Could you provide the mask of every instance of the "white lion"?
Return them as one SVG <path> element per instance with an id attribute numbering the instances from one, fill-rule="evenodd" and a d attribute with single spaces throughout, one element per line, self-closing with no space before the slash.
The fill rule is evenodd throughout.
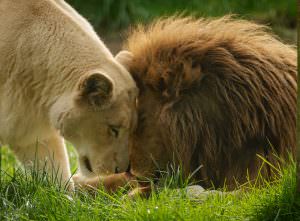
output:
<path id="1" fill-rule="evenodd" d="M 135 123 L 135 100 L 137 93 L 136 85 L 128 72 L 117 61 L 98 37 L 89 23 L 67 4 L 62 0 L 0 0 L 0 140 L 2 144 L 8 144 L 22 163 L 26 166 L 32 166 L 36 157 L 41 168 L 46 164 L 47 172 L 54 172 L 65 182 L 69 180 L 71 176 L 68 158 L 63 137 L 75 146 L 79 155 L 80 174 L 84 177 L 89 177 L 111 173 L 125 171 L 128 165 L 128 136 Z"/>

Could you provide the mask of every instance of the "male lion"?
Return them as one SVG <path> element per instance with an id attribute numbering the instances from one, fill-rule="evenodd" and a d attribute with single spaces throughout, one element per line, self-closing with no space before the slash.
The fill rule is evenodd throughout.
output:
<path id="1" fill-rule="evenodd" d="M 139 177 L 154 177 L 158 175 L 157 170 L 164 170 L 170 165 L 181 166 L 185 176 L 194 173 L 193 178 L 205 187 L 222 187 L 226 185 L 228 190 L 233 189 L 239 184 L 255 179 L 259 173 L 266 178 L 273 177 L 275 173 L 271 164 L 276 168 L 281 161 L 277 158 L 289 159 L 289 154 L 295 155 L 296 143 L 296 94 L 297 86 L 296 49 L 282 43 L 266 31 L 265 27 L 248 22 L 225 17 L 217 19 L 174 18 L 159 20 L 145 27 L 139 25 L 129 36 L 126 48 L 129 52 L 121 52 L 118 57 L 127 63 L 128 69 L 135 79 L 140 91 L 138 99 L 138 123 L 129 152 L 131 165 L 130 174 L 126 173 L 110 177 L 104 183 L 108 189 L 115 189 L 117 185 L 122 184 L 127 180 L 133 179 L 132 175 Z M 263 163 L 262 157 L 269 163 Z M 90 182 L 91 186 L 98 183 Z"/>
<path id="2" fill-rule="evenodd" d="M 54 172 L 64 182 L 68 181 L 71 177 L 67 153 L 62 136 L 72 143 L 77 148 L 79 155 L 80 175 L 88 177 L 98 174 L 104 174 L 125 171 L 128 166 L 128 137 L 135 120 L 135 99 L 137 95 L 137 89 L 134 81 L 128 72 L 117 61 L 97 36 L 90 24 L 65 2 L 61 0 L 0 0 L 0 7 L 0 141 L 10 146 L 21 162 L 31 167 L 36 157 L 41 168 L 46 165 L 48 172 Z"/>
<path id="3" fill-rule="evenodd" d="M 140 90 L 138 101 L 138 124 L 130 151 L 131 173 L 136 176 L 152 177 L 157 169 L 164 170 L 169 163 L 173 163 L 177 166 L 181 165 L 186 176 L 196 171 L 194 177 L 205 187 L 221 187 L 225 184 L 229 190 L 235 188 L 237 184 L 256 179 L 258 172 L 265 178 L 274 176 L 271 165 L 260 167 L 264 158 L 278 168 L 278 156 L 287 160 L 290 154 L 295 157 L 296 140 L 297 57 L 295 48 L 282 43 L 266 31 L 265 27 L 246 21 L 224 17 L 219 19 L 170 18 L 158 21 L 146 27 L 140 26 L 131 33 L 127 42 L 127 49 L 132 55 L 128 62 L 128 69 L 135 79 Z"/>

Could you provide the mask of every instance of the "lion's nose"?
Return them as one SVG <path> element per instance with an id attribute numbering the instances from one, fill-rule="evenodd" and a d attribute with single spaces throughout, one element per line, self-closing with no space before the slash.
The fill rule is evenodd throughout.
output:
<path id="1" fill-rule="evenodd" d="M 87 169 L 91 172 L 93 172 L 90 162 L 88 158 L 89 157 L 84 156 L 83 159 L 84 164 Z"/>

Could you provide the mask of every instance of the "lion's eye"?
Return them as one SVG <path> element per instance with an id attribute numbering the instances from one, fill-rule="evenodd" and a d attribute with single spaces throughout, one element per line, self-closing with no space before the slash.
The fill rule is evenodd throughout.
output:
<path id="1" fill-rule="evenodd" d="M 116 138 L 118 138 L 120 131 L 120 127 L 118 126 L 109 126 L 109 128 L 111 135 L 115 137 Z"/>

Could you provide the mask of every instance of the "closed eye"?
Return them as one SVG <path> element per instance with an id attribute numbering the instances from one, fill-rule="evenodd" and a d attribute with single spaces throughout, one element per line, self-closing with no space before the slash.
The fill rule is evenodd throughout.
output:
<path id="1" fill-rule="evenodd" d="M 109 128 L 110 133 L 113 137 L 118 138 L 118 137 L 120 133 L 120 128 L 122 127 L 118 126 L 114 126 L 110 125 Z"/>

